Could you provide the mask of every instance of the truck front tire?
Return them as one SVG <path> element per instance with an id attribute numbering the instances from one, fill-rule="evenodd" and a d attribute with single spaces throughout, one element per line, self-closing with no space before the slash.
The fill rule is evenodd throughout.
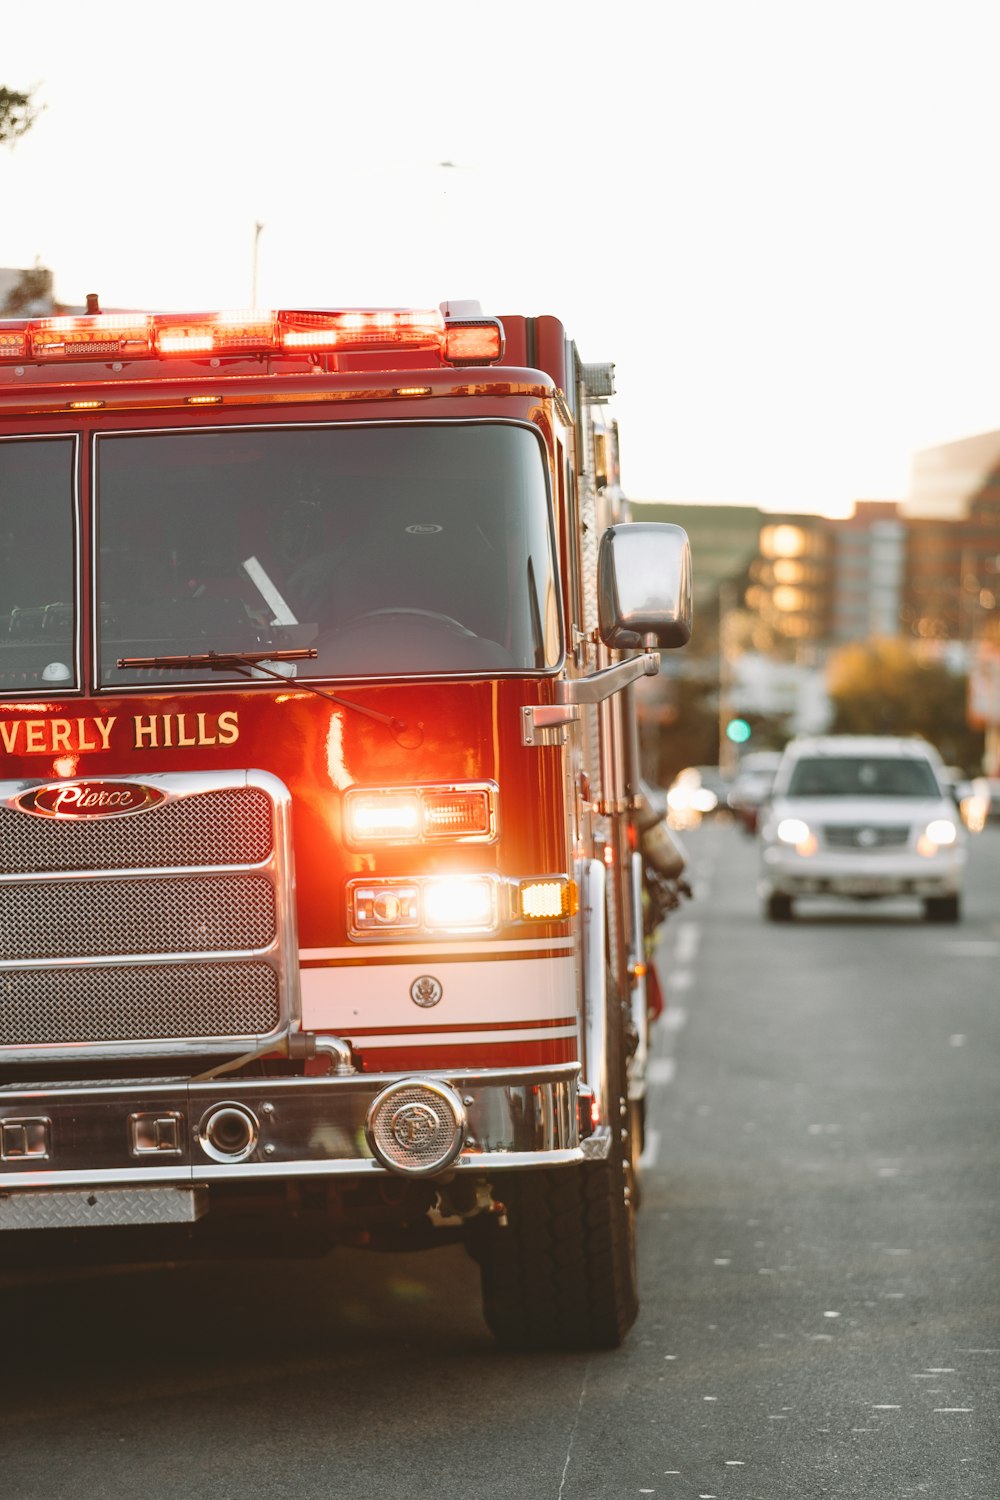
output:
<path id="1" fill-rule="evenodd" d="M 501 1346 L 523 1349 L 605 1349 L 620 1346 L 636 1317 L 638 1308 L 633 1205 L 627 1190 L 627 1173 L 619 1150 L 607 1161 L 513 1175 L 502 1184 L 506 1223 L 491 1222 L 479 1227 L 473 1253 L 480 1262 L 484 1313 L 487 1324 Z"/>
<path id="2" fill-rule="evenodd" d="M 493 1182 L 494 1197 L 503 1203 L 504 1215 L 488 1215 L 471 1224 L 469 1250 L 480 1266 L 485 1321 L 499 1343 L 508 1348 L 580 1350 L 616 1348 L 622 1343 L 638 1313 L 635 1215 L 637 1207 L 627 1126 L 629 1118 L 623 1044 L 619 1027 L 609 1038 L 609 1072 L 619 1080 L 617 1095 L 608 1102 L 612 1140 L 607 1158 L 571 1166 L 510 1174 Z"/>

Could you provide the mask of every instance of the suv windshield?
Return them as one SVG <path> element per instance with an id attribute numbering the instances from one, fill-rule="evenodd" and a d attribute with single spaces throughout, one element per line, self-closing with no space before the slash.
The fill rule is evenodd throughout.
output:
<path id="1" fill-rule="evenodd" d="M 842 757 L 802 758 L 793 768 L 786 792 L 790 796 L 864 796 L 939 797 L 941 793 L 932 769 L 928 761 L 906 757 L 873 756 L 869 757 Z"/>
<path id="2" fill-rule="evenodd" d="M 23 691 L 43 686 L 63 689 L 76 685 L 73 499 L 74 438 L 0 440 L 0 691 Z"/>
<path id="3" fill-rule="evenodd" d="M 117 658 L 316 647 L 318 660 L 297 665 L 301 675 L 332 677 L 544 670 L 559 664 L 561 644 L 545 470 L 538 438 L 528 428 L 498 423 L 410 424 L 103 434 L 97 442 L 98 585 L 100 681 L 106 686 L 147 680 L 160 669 L 118 670 Z M 219 680 L 219 672 L 188 668 L 168 672 L 172 681 Z"/>

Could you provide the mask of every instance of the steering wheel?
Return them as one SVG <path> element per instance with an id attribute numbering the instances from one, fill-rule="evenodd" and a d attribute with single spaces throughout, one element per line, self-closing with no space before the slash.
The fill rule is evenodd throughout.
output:
<path id="1" fill-rule="evenodd" d="M 352 629 L 367 620 L 379 617 L 400 615 L 417 616 L 444 625 L 465 635 L 473 634 L 459 621 L 444 613 L 412 607 L 389 607 L 367 611 L 355 616 L 339 629 Z"/>

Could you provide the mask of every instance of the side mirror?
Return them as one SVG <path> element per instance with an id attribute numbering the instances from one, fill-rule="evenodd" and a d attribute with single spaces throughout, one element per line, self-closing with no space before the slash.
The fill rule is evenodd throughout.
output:
<path id="1" fill-rule="evenodd" d="M 618 649 L 673 648 L 685 645 L 690 640 L 692 620 L 692 563 L 689 539 L 684 529 L 668 523 L 632 522 L 609 527 L 601 538 L 598 561 L 598 611 L 600 636 L 607 646 Z"/>

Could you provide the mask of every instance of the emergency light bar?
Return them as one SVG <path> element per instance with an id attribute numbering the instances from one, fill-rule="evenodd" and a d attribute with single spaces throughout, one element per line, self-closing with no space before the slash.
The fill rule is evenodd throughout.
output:
<path id="1" fill-rule="evenodd" d="M 500 359 L 505 345 L 500 321 L 490 318 L 447 320 L 439 310 L 376 309 L 358 310 L 266 310 L 251 309 L 193 314 L 96 314 L 0 323 L 0 364 L 35 362 L 44 363 L 90 360 L 264 355 L 297 352 L 321 354 L 390 351 L 428 351 L 446 364 L 461 365 L 492 363 Z"/>

